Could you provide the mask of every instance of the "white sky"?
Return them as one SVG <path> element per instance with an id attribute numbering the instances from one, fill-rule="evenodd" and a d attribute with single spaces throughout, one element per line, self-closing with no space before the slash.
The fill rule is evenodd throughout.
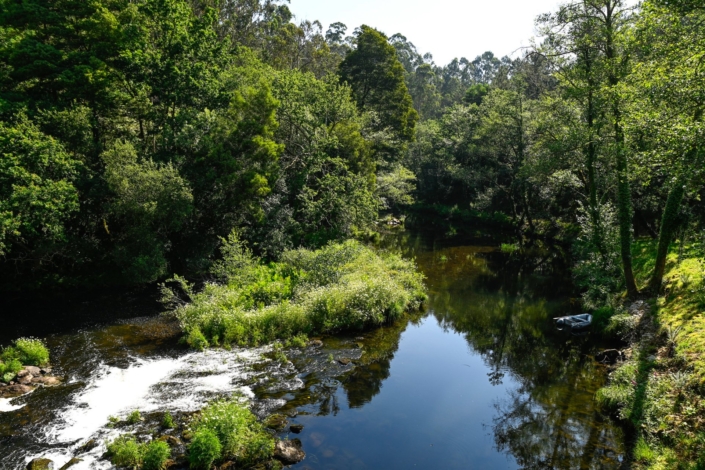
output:
<path id="1" fill-rule="evenodd" d="M 364 24 L 374 27 L 390 36 L 396 33 L 404 34 L 416 46 L 420 53 L 431 52 L 437 65 L 445 65 L 455 57 L 465 57 L 471 60 L 489 49 L 498 56 L 511 55 L 519 48 L 529 45 L 531 37 L 535 35 L 534 19 L 537 15 L 555 10 L 561 0 L 290 0 L 290 7 L 298 20 L 320 20 L 325 32 L 330 24 L 339 21 L 347 25 L 349 34 L 357 27 Z"/>

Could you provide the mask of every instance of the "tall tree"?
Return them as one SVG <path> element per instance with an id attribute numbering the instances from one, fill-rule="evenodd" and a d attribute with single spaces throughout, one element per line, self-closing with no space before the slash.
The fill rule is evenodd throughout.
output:
<path id="1" fill-rule="evenodd" d="M 386 36 L 373 28 L 363 25 L 355 41 L 355 48 L 340 65 L 339 72 L 342 80 L 348 83 L 359 108 L 364 111 L 370 111 L 376 114 L 377 121 L 373 127 L 376 132 L 390 132 L 392 136 L 391 145 L 387 144 L 380 149 L 385 155 L 385 160 L 399 159 L 407 143 L 413 141 L 418 115 L 413 106 L 413 102 L 405 81 L 405 70 L 398 58 L 395 48 L 390 45 Z"/>

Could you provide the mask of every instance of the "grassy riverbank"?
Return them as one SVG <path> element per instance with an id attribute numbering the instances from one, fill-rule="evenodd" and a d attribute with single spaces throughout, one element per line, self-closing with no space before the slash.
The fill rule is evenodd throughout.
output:
<path id="1" fill-rule="evenodd" d="M 231 236 L 223 247 L 223 261 L 217 264 L 212 272 L 219 282 L 207 283 L 201 292 L 195 292 L 183 279 L 176 279 L 189 301 L 182 301 L 178 291 L 165 288 L 165 302 L 173 306 L 175 315 L 184 330 L 188 344 L 197 349 L 213 346 L 256 345 L 279 340 L 288 341 L 308 336 L 351 330 L 359 330 L 391 322 L 407 311 L 418 309 L 426 297 L 422 275 L 417 272 L 414 263 L 392 254 L 376 252 L 356 241 L 333 244 L 316 251 L 302 249 L 285 252 L 279 262 L 267 264 L 258 259 L 235 237 Z"/>
<path id="2" fill-rule="evenodd" d="M 625 312 L 612 318 L 612 327 L 618 329 L 624 337 L 631 340 L 632 348 L 627 351 L 628 360 L 611 374 L 610 385 L 598 392 L 598 398 L 605 407 L 613 411 L 634 430 L 633 448 L 634 468 L 645 469 L 705 469 L 705 316 L 705 258 L 702 247 L 697 244 L 674 246 L 668 260 L 663 296 L 649 300 L 650 312 L 639 319 Z M 641 241 L 635 244 L 634 249 L 636 273 L 644 288 L 654 263 L 656 248 L 654 243 Z"/>

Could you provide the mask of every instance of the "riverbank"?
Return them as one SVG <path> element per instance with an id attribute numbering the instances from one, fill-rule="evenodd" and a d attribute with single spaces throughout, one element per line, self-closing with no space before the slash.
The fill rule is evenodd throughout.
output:
<path id="1" fill-rule="evenodd" d="M 609 385 L 598 392 L 598 400 L 615 414 L 632 432 L 631 454 L 633 467 L 639 469 L 705 469 L 705 316 L 705 258 L 698 243 L 674 247 L 669 255 L 662 296 L 647 300 L 640 312 L 625 312 L 612 317 L 611 328 L 628 341 L 627 358 L 611 375 Z M 656 245 L 650 241 L 637 241 L 633 250 L 637 278 L 645 288 L 654 264 Z"/>

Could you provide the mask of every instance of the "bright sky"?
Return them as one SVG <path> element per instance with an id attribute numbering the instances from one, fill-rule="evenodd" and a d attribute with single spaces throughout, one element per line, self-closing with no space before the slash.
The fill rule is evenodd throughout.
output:
<path id="1" fill-rule="evenodd" d="M 534 19 L 539 14 L 555 10 L 561 0 L 291 0 L 290 8 L 299 21 L 304 19 L 313 20 L 318 19 L 326 31 L 330 24 L 339 21 L 347 25 L 349 34 L 357 27 L 364 24 L 374 27 L 390 36 L 396 33 L 404 34 L 422 54 L 431 52 L 437 65 L 445 65 L 456 57 L 465 57 L 471 60 L 489 49 L 498 56 L 511 55 L 519 48 L 529 45 L 531 37 L 535 35 Z"/>

